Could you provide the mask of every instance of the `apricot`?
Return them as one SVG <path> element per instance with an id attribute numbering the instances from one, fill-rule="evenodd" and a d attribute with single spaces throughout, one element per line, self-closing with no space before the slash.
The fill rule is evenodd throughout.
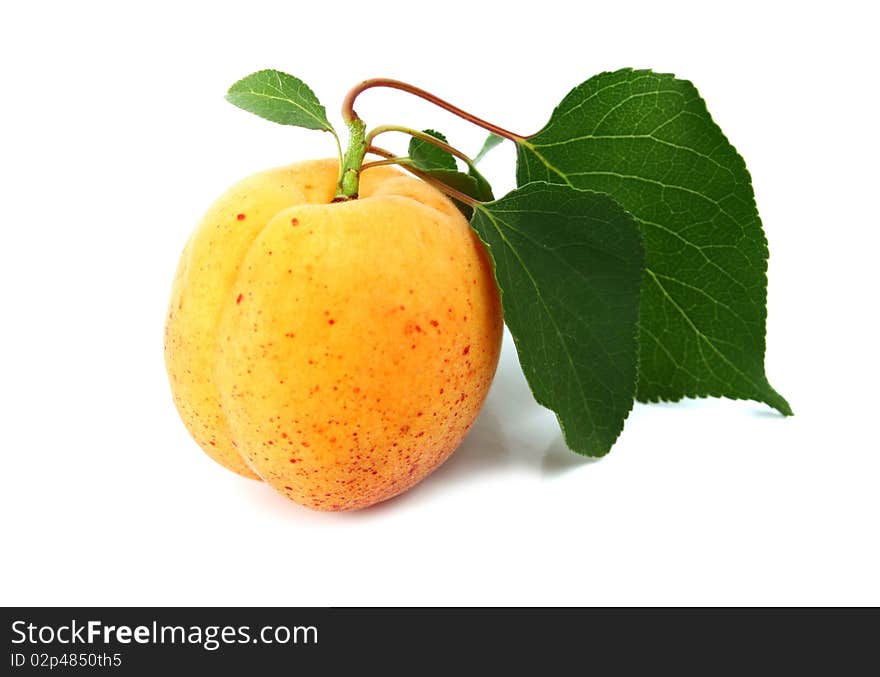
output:
<path id="1" fill-rule="evenodd" d="M 392 497 L 422 480 L 456 449 L 479 412 L 496 370 L 502 334 L 502 315 L 493 271 L 482 245 L 454 204 L 434 187 L 386 166 L 364 170 L 358 199 L 333 203 L 338 164 L 334 159 L 305 162 L 258 173 L 232 187 L 214 203 L 186 244 L 174 281 L 165 334 L 166 363 L 176 407 L 193 438 L 215 461 L 246 477 L 261 479 L 297 503 L 319 510 L 360 509 Z"/>

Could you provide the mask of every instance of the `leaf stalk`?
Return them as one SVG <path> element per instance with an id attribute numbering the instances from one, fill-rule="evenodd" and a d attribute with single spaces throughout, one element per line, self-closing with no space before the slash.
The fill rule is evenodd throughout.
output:
<path id="1" fill-rule="evenodd" d="M 375 78 L 362 81 L 350 90 L 343 101 L 342 112 L 343 119 L 347 122 L 360 119 L 354 108 L 355 101 L 360 94 L 371 88 L 382 87 L 403 91 L 423 99 L 465 120 L 483 128 L 492 133 L 517 143 L 523 141 L 526 137 L 514 133 L 476 116 L 419 87 L 397 80 L 386 78 Z"/>
<path id="2" fill-rule="evenodd" d="M 459 201 L 473 208 L 479 207 L 482 203 L 434 178 L 413 166 L 408 158 L 395 156 L 394 154 L 387 150 L 372 145 L 367 148 L 367 152 L 385 158 L 383 161 L 367 163 L 363 168 L 367 168 L 371 166 L 381 166 L 395 164 L 433 186 L 445 194 L 449 197 Z"/>
<path id="3" fill-rule="evenodd" d="M 403 133 L 431 144 L 449 153 L 465 162 L 470 168 L 475 168 L 475 163 L 470 157 L 461 151 L 438 138 L 430 134 L 406 127 L 394 125 L 382 125 L 376 127 L 369 132 L 366 137 L 367 146 L 369 147 L 374 139 L 381 134 L 389 132 L 396 132 Z"/>

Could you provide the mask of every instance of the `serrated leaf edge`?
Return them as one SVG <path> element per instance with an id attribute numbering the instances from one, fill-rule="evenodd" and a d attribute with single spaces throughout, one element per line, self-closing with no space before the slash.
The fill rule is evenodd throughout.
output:
<path id="1" fill-rule="evenodd" d="M 566 425 L 559 414 L 553 409 L 535 391 L 523 369 L 531 393 L 537 403 L 554 414 L 560 429 L 565 444 L 571 451 L 585 457 L 594 458 L 601 458 L 608 454 L 619 439 L 637 400 L 635 396 L 637 392 L 639 370 L 636 368 L 633 385 L 633 397 L 616 430 L 612 430 L 613 436 L 609 440 L 604 451 L 593 452 L 589 450 L 576 448 L 569 439 Z M 495 258 L 492 252 L 491 245 L 484 240 L 477 229 L 471 223 L 471 228 L 483 245 L 488 255 L 503 309 L 503 298 L 506 293 L 498 281 Z M 635 217 L 627 210 L 612 196 L 603 192 L 569 186 L 573 190 L 581 193 L 599 195 L 606 197 L 614 203 L 636 223 Z M 637 307 L 637 316 L 634 328 L 633 340 L 636 352 L 636 365 L 640 356 L 640 326 Z M 544 181 L 532 181 L 514 189 L 518 190 L 532 186 L 550 186 L 554 185 Z M 517 353 L 517 358 L 521 361 L 520 340 L 511 330 L 511 334 Z M 481 203 L 474 207 L 474 214 L 481 210 L 495 224 L 495 220 Z M 641 231 L 637 229 L 640 242 L 644 240 Z M 587 408 L 588 415 L 592 415 Z"/>
<path id="2" fill-rule="evenodd" d="M 326 109 L 312 89 L 303 81 L 295 76 L 276 69 L 263 69 L 243 77 L 231 85 L 225 96 L 226 100 L 242 109 L 267 119 L 260 114 L 241 107 L 231 98 L 235 94 L 248 94 L 265 98 L 287 102 L 299 109 L 306 115 L 320 124 L 320 131 L 328 131 L 336 135 L 335 130 L 327 118 Z M 314 98 L 323 116 L 318 116 L 294 100 L 284 96 L 273 96 L 251 90 L 232 91 L 247 80 L 265 74 L 274 74 L 280 84 L 275 88 L 280 94 L 284 94 L 281 84 L 280 75 L 289 77 L 296 81 L 298 85 Z"/>
<path id="3" fill-rule="evenodd" d="M 545 166 L 563 179 L 568 186 L 577 189 L 570 181 L 566 174 L 550 163 L 529 141 L 533 136 L 537 136 L 547 128 L 566 100 L 575 91 L 594 78 L 623 74 L 644 75 L 653 75 L 663 79 L 671 79 L 684 84 L 692 89 L 707 118 L 718 130 L 722 138 L 728 145 L 744 173 L 744 184 L 748 186 L 750 195 L 748 204 L 753 208 L 758 220 L 761 237 L 760 246 L 763 254 L 760 272 L 763 280 L 760 306 L 766 358 L 767 290 L 768 283 L 769 245 L 757 204 L 751 174 L 743 157 L 715 120 L 698 89 L 690 80 L 678 77 L 672 73 L 663 73 L 647 69 L 637 69 L 629 67 L 611 71 L 603 71 L 594 75 L 568 92 L 553 110 L 547 124 L 536 133 L 518 142 L 518 146 L 526 146 Z M 724 395 L 709 391 L 704 393 L 688 393 L 674 399 L 660 398 L 640 398 L 636 390 L 636 402 L 675 402 L 687 398 L 699 398 L 714 397 L 747 401 L 758 401 L 774 409 L 784 416 L 792 416 L 793 412 L 787 400 L 773 388 L 766 376 L 766 370 L 763 370 L 763 377 L 769 396 L 758 398 Z M 760 392 L 764 390 L 760 385 L 734 365 L 709 341 L 708 345 Z M 692 320 L 685 313 L 684 318 L 694 327 Z M 698 340 L 705 335 L 697 329 Z M 774 404 L 772 395 L 778 396 L 778 402 Z M 642 219 L 632 216 L 637 223 L 642 223 Z M 645 273 L 653 272 L 649 267 L 645 266 Z M 658 282 L 664 293 L 669 296 L 665 288 Z"/>

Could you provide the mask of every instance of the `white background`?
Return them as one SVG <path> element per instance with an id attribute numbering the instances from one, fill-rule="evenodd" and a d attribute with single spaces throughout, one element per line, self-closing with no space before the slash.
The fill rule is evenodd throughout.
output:
<path id="1" fill-rule="evenodd" d="M 878 179 L 876 23 L 862 4 L 748 3 L 695 3 L 459 2 L 237 3 L 5 3 L 0 11 L 2 226 L 0 253 L 2 428 L 0 603 L 9 604 L 880 604 L 880 447 L 877 440 L 877 321 Z M 330 135 L 272 125 L 223 102 L 226 87 L 251 71 L 270 66 L 294 73 L 313 86 L 336 123 L 343 93 L 360 78 L 385 76 L 411 80 L 521 134 L 538 130 L 567 90 L 597 72 L 627 66 L 672 72 L 696 82 L 715 118 L 748 162 L 770 246 L 767 370 L 770 380 L 790 401 L 797 415 L 787 420 L 756 403 L 712 400 L 636 407 L 611 455 L 594 463 L 565 450 L 552 415 L 533 404 L 508 340 L 492 394 L 473 432 L 450 461 L 417 488 L 379 507 L 352 514 L 312 513 L 215 465 L 191 441 L 172 406 L 161 353 L 165 304 L 181 246 L 209 203 L 233 181 L 259 169 L 335 152 Z M 442 128 L 460 148 L 475 151 L 484 133 L 401 92 L 365 93 L 359 111 L 368 122 Z M 484 164 L 500 195 L 513 185 L 513 149 L 501 147 Z"/>

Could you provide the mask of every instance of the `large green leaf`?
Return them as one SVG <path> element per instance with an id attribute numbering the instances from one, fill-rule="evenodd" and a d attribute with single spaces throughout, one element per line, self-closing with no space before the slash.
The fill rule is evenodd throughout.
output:
<path id="1" fill-rule="evenodd" d="M 693 84 L 670 75 L 628 69 L 594 76 L 567 94 L 542 131 L 518 144 L 517 182 L 545 181 L 609 193 L 635 217 L 644 235 L 646 266 L 641 295 L 641 352 L 637 398 L 644 401 L 669 400 L 699 396 L 722 396 L 763 401 L 786 415 L 792 413 L 787 401 L 770 386 L 764 372 L 767 247 L 745 163 L 712 119 Z"/>
<path id="2" fill-rule="evenodd" d="M 271 121 L 282 124 L 335 132 L 327 119 L 325 108 L 320 103 L 313 91 L 303 82 L 294 76 L 275 70 L 269 69 L 256 72 L 240 80 L 231 86 L 226 96 L 227 100 L 237 106 Z"/>
<path id="3" fill-rule="evenodd" d="M 633 402 L 636 381 L 639 290 L 643 269 L 643 253 L 640 233 L 631 216 L 608 195 L 545 183 L 531 183 L 496 201 L 475 206 L 471 224 L 488 248 L 493 262 L 507 324 L 515 341 L 521 365 L 536 400 L 556 413 L 569 448 L 581 454 L 596 456 L 605 455 L 619 435 Z"/>

